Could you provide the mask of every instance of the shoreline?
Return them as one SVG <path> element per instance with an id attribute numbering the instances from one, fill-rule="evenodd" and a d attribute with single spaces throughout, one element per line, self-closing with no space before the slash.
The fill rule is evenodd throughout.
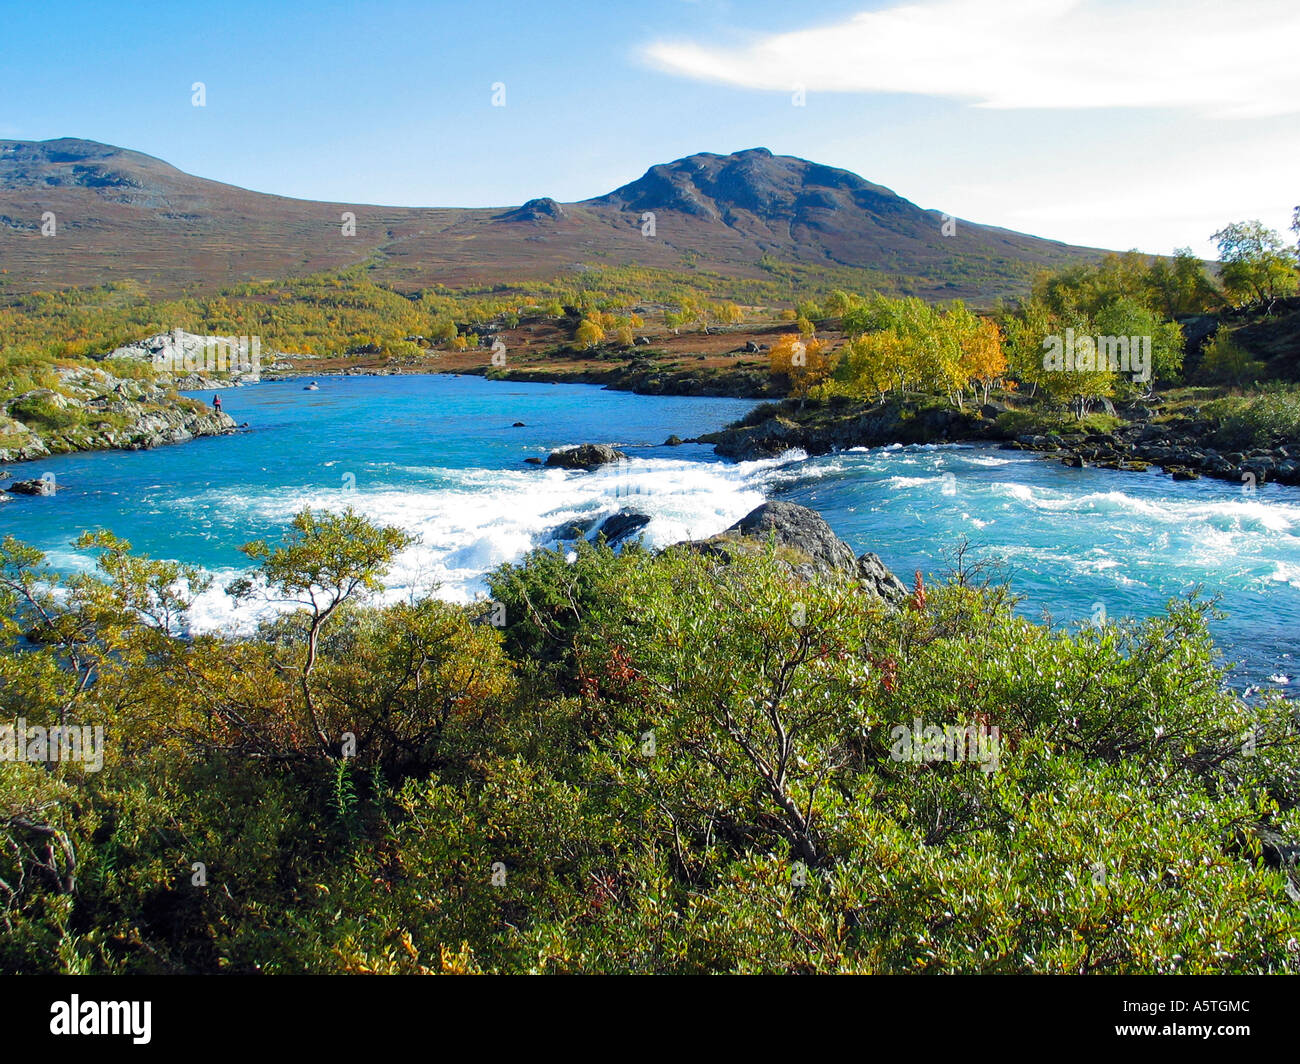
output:
<path id="1" fill-rule="evenodd" d="M 59 369 L 57 387 L 40 387 L 6 399 L 0 407 L 0 479 L 9 479 L 8 468 L 62 455 L 100 451 L 135 451 L 188 442 L 203 437 L 232 434 L 240 427 L 232 417 L 197 400 L 181 396 L 172 383 L 149 378 L 120 377 L 90 366 Z"/>
<path id="2" fill-rule="evenodd" d="M 1073 468 L 1095 467 L 1118 472 L 1142 473 L 1157 468 L 1179 482 L 1207 477 L 1241 484 L 1246 491 L 1268 482 L 1300 487 L 1300 446 L 1289 444 L 1239 449 L 1212 446 L 1218 428 L 1207 419 L 1172 414 L 1161 420 L 1151 408 L 1135 403 L 1126 412 L 1128 418 L 1109 431 L 1092 431 L 1085 425 L 1067 425 L 1041 433 L 1016 432 L 1010 425 L 1011 416 L 1021 412 L 999 403 L 961 410 L 927 401 L 890 400 L 875 405 L 839 400 L 791 400 L 760 406 L 748 417 L 697 441 L 714 444 L 717 454 L 739 460 L 769 457 L 797 447 L 811 456 L 862 447 L 934 443 L 989 443 L 1008 450 L 1030 451 Z"/>

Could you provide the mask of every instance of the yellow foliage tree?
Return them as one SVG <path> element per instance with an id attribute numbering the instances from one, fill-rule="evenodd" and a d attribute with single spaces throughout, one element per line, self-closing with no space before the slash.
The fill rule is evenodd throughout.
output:
<path id="1" fill-rule="evenodd" d="M 987 404 L 991 387 L 1004 377 L 1008 369 L 1008 363 L 1003 348 L 1002 334 L 996 323 L 989 318 L 979 318 L 976 325 L 963 340 L 963 369 L 970 380 L 975 381 L 982 391 L 982 401 Z"/>
<path id="2" fill-rule="evenodd" d="M 800 398 L 807 397 L 811 390 L 829 377 L 833 366 L 832 359 L 822 342 L 815 339 L 805 340 L 794 334 L 783 334 L 773 345 L 770 352 L 771 372 L 775 375 L 785 375 L 790 381 L 790 395 Z"/>
<path id="3" fill-rule="evenodd" d="M 579 325 L 575 333 L 575 345 L 584 350 L 589 349 L 604 341 L 606 335 L 604 329 L 594 321 L 585 318 Z"/>
<path id="4" fill-rule="evenodd" d="M 824 302 L 824 308 L 827 314 L 836 318 L 840 317 L 849 310 L 853 308 L 857 301 L 853 295 L 841 289 L 836 289 L 831 292 Z"/>
<path id="5" fill-rule="evenodd" d="M 910 375 L 907 345 L 895 331 L 891 329 L 860 336 L 847 345 L 841 372 L 850 392 L 862 396 L 876 396 L 882 399 L 892 390 L 905 388 Z"/>

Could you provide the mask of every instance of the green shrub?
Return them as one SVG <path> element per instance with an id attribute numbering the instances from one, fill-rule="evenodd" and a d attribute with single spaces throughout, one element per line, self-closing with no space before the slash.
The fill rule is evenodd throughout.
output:
<path id="1" fill-rule="evenodd" d="M 52 430 L 56 431 L 74 427 L 85 422 L 85 415 L 79 408 L 59 407 L 45 398 L 30 398 L 16 401 L 9 406 L 9 416 L 37 431 Z"/>
<path id="2" fill-rule="evenodd" d="M 1039 435 L 1088 433 L 1109 434 L 1120 428 L 1125 422 L 1119 417 L 1102 413 L 1089 414 L 1081 419 L 1063 411 L 1040 408 L 1032 408 L 1006 411 L 998 415 L 995 421 L 996 430 L 1005 438 L 1013 438 L 1023 435 Z"/>
<path id="3" fill-rule="evenodd" d="M 1227 327 L 1221 327 L 1204 347 L 1198 377 L 1203 383 L 1222 384 L 1239 387 L 1265 376 L 1266 368 L 1265 363 L 1251 359 L 1250 354 L 1234 342 Z"/>
<path id="4" fill-rule="evenodd" d="M 1209 402 L 1201 409 L 1204 415 L 1217 423 L 1213 438 L 1214 445 L 1222 449 L 1244 449 L 1269 446 L 1300 440 L 1300 389 L 1276 384 L 1261 394 L 1249 397 L 1229 397 Z"/>

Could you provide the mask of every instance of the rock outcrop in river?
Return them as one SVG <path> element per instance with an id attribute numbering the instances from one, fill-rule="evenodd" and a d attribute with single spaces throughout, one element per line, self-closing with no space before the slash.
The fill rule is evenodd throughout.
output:
<path id="1" fill-rule="evenodd" d="M 726 564 L 740 556 L 757 554 L 772 544 L 777 548 L 778 558 L 787 564 L 792 574 L 809 580 L 847 574 L 857 580 L 863 591 L 892 604 L 899 604 L 908 594 L 907 589 L 873 552 L 856 557 L 847 543 L 837 537 L 819 513 L 806 507 L 783 501 L 769 501 L 749 513 L 723 532 L 704 540 L 687 541 L 676 545 L 708 555 Z"/>
<path id="2" fill-rule="evenodd" d="M 627 459 L 627 455 L 611 446 L 603 444 L 584 444 L 579 446 L 560 450 L 549 455 L 545 464 L 550 467 L 589 471 L 604 465 L 616 463 Z"/>

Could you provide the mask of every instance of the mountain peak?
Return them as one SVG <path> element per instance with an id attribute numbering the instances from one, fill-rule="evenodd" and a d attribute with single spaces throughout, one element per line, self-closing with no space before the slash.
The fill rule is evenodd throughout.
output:
<path id="1" fill-rule="evenodd" d="M 876 209 L 891 202 L 906 203 L 885 187 L 871 184 L 856 174 L 796 157 L 775 155 L 767 148 L 759 147 L 724 155 L 700 153 L 651 167 L 642 177 L 593 202 L 616 206 L 632 211 L 670 210 L 729 224 L 741 221 L 741 212 L 767 222 L 797 222 L 810 211 L 859 208 Z"/>

